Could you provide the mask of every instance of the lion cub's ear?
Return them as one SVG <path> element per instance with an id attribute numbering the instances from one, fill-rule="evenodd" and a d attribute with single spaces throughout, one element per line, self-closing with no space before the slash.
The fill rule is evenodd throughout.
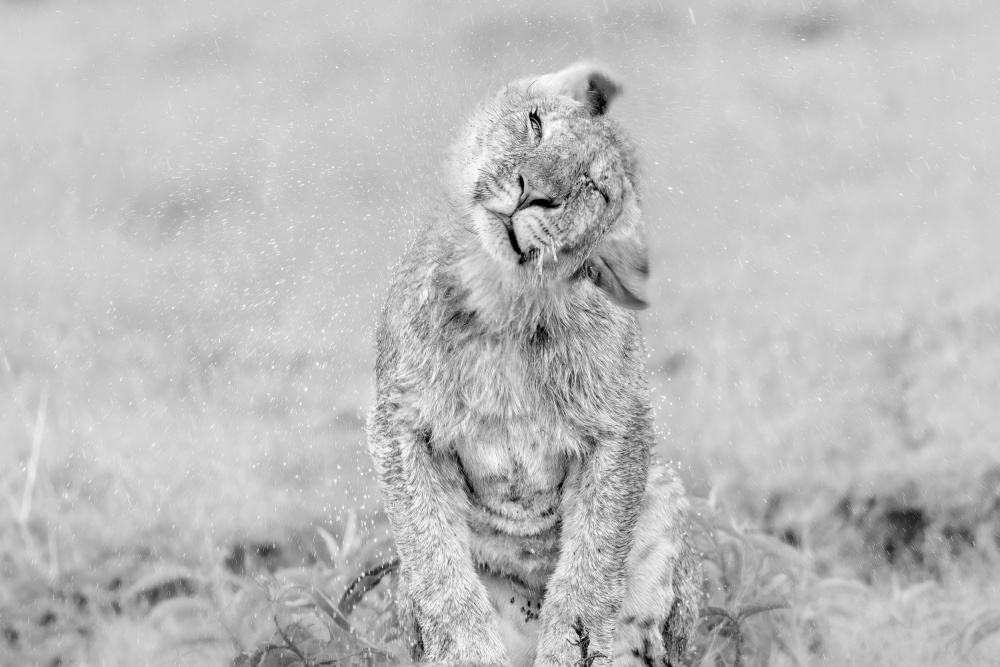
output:
<path id="1" fill-rule="evenodd" d="M 645 288 L 649 273 L 648 255 L 645 244 L 639 234 L 633 233 L 621 236 L 610 236 L 602 239 L 584 265 L 584 274 L 614 302 L 623 307 L 634 310 L 645 309 L 648 305 L 645 294 Z"/>
<path id="2" fill-rule="evenodd" d="M 538 77 L 531 85 L 532 90 L 544 92 L 548 94 L 569 96 L 582 104 L 595 116 L 604 114 L 613 100 L 621 94 L 623 85 L 606 68 L 590 63 L 577 63 L 557 72 Z"/>

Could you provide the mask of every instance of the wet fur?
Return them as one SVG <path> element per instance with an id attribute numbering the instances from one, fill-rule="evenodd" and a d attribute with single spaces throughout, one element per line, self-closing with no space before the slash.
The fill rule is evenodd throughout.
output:
<path id="1" fill-rule="evenodd" d="M 672 664 L 682 653 L 697 610 L 697 564 L 686 541 L 686 503 L 677 480 L 665 469 L 650 465 L 653 439 L 649 400 L 643 378 L 644 345 L 633 308 L 641 306 L 646 267 L 634 149 L 604 112 L 621 87 L 601 69 L 582 65 L 511 85 L 475 115 L 453 158 L 449 198 L 398 267 L 377 335 L 376 402 L 368 420 L 369 441 L 402 564 L 401 612 L 408 626 L 413 658 L 454 663 L 564 665 Z M 532 125 L 522 126 L 530 109 L 541 109 L 551 136 L 532 150 Z M 530 187 L 559 194 L 560 205 L 517 209 Z M 504 234 L 525 239 L 512 249 Z M 496 220 L 510 221 L 508 233 Z"/>

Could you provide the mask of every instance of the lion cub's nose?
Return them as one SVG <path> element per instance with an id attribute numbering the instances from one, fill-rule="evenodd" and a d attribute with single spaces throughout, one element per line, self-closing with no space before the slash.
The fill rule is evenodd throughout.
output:
<path id="1" fill-rule="evenodd" d="M 517 180 L 521 189 L 521 193 L 516 207 L 514 213 L 533 206 L 546 209 L 558 207 L 558 203 L 554 202 L 547 194 L 539 190 L 533 189 L 520 173 Z"/>

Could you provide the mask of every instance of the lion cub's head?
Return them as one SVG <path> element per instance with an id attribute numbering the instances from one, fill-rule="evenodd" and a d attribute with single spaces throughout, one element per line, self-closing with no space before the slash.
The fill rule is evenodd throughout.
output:
<path id="1" fill-rule="evenodd" d="M 645 308 L 643 290 L 648 271 L 644 237 L 639 215 L 637 161 L 634 148 L 606 113 L 622 87 L 609 73 L 594 65 L 578 64 L 564 70 L 511 83 L 479 111 L 457 149 L 452 193 L 456 195 L 488 264 L 514 281 L 548 284 L 557 281 L 591 280 L 617 304 L 630 308 Z"/>

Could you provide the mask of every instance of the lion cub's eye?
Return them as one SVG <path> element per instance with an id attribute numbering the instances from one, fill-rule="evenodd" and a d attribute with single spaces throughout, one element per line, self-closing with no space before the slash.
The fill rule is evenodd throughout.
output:
<path id="1" fill-rule="evenodd" d="M 541 141 L 542 137 L 542 125 L 537 110 L 534 110 L 530 112 L 528 117 L 532 133 L 535 139 L 536 143 Z"/>

